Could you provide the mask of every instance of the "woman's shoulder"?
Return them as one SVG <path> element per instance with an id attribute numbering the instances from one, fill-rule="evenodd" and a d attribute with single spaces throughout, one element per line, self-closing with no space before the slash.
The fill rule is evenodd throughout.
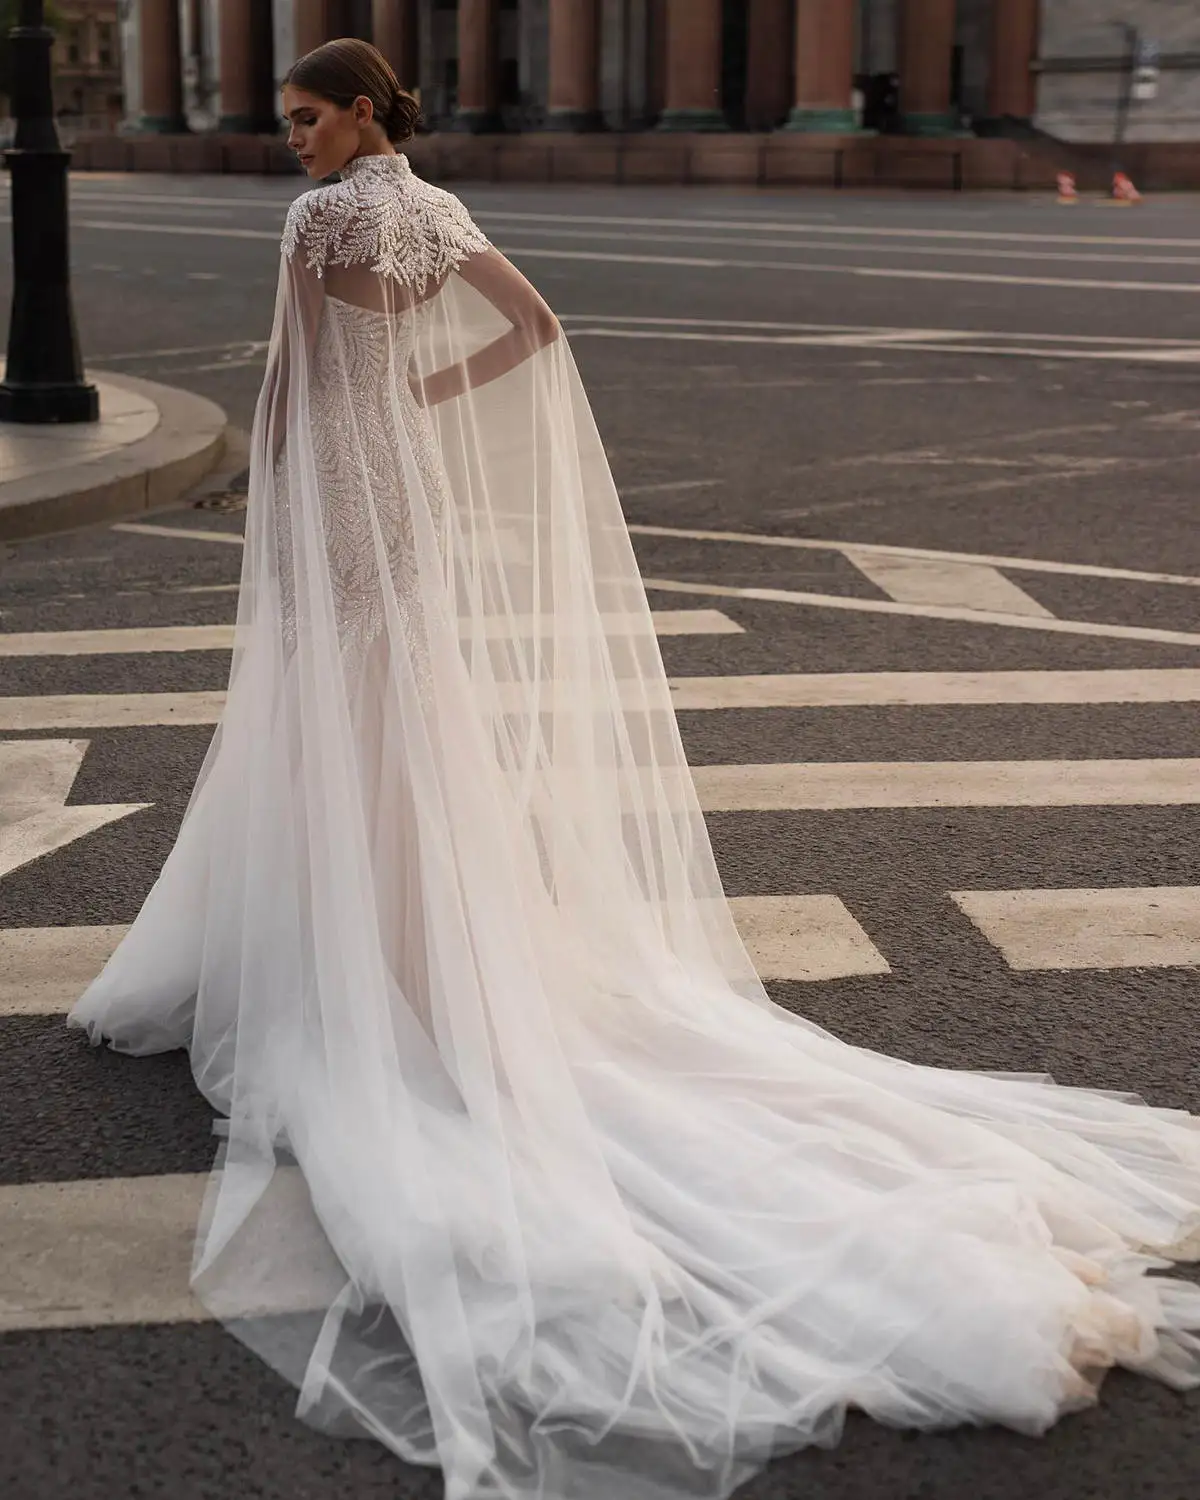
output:
<path id="1" fill-rule="evenodd" d="M 290 260 L 300 256 L 307 268 L 320 276 L 327 266 L 369 265 L 372 270 L 408 285 L 423 285 L 428 279 L 442 279 L 464 259 L 491 247 L 463 203 L 453 194 L 424 181 L 413 173 L 405 156 L 356 158 L 338 182 L 303 193 L 289 207 L 282 240 L 282 252 Z"/>

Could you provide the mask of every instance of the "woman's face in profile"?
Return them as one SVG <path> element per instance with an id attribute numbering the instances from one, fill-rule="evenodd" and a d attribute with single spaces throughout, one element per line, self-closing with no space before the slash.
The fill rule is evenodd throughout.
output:
<path id="1" fill-rule="evenodd" d="M 282 110 L 289 124 L 288 147 L 295 152 L 310 179 L 320 180 L 340 170 L 359 150 L 361 143 L 361 105 L 366 104 L 367 124 L 371 116 L 370 103 L 364 99 L 357 100 L 350 108 L 343 108 L 329 100 L 287 84 L 282 91 Z"/>

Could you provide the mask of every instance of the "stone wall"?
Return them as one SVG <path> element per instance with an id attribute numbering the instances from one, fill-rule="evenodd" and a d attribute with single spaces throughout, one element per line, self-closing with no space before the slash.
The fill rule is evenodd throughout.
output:
<path id="1" fill-rule="evenodd" d="M 1130 108 L 1126 138 L 1131 141 L 1200 141 L 1200 5 L 1191 0 L 1126 0 L 1120 7 L 1099 6 L 1096 0 L 1043 0 L 1041 48 L 1042 72 L 1039 85 L 1036 124 L 1046 132 L 1072 142 L 1111 142 L 1122 83 L 1121 62 L 1126 44 L 1119 28 L 1096 15 L 1115 12 L 1157 43 L 1163 56 L 1158 95 L 1153 101 L 1135 101 Z"/>

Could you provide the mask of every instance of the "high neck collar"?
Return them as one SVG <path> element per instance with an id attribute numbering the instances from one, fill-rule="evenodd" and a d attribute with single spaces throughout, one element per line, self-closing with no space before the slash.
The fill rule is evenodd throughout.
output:
<path id="1" fill-rule="evenodd" d="M 371 176 L 388 176 L 403 177 L 408 175 L 411 170 L 406 156 L 401 153 L 359 155 L 349 160 L 341 170 L 340 175 L 344 179 L 363 178 Z"/>

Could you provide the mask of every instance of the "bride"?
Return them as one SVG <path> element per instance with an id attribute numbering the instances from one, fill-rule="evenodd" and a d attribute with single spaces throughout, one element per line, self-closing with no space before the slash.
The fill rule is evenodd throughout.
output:
<path id="1" fill-rule="evenodd" d="M 219 1112 L 221 1144 L 196 1242 L 193 1288 L 205 1306 L 295 1384 L 302 1418 L 330 1432 L 373 1435 L 407 1460 L 441 1467 L 452 1500 L 721 1500 L 775 1455 L 837 1440 L 848 1408 L 909 1428 L 996 1422 L 1033 1434 L 1094 1397 L 1103 1371 L 1117 1362 L 1184 1387 L 1200 1383 L 1200 1288 L 1152 1273 L 1195 1250 L 1200 1217 L 1200 1135 L 1191 1116 L 1026 1075 L 993 1076 L 916 1066 L 852 1047 L 769 1001 L 732 924 L 686 764 L 649 611 L 601 442 L 565 338 L 545 303 L 450 195 L 419 180 L 393 145 L 411 135 L 416 108 L 373 47 L 342 39 L 299 60 L 283 91 L 293 144 L 312 179 L 342 178 L 297 199 L 287 217 L 273 337 L 255 423 L 244 568 L 228 702 L 170 857 L 130 933 L 69 1020 L 128 1053 L 188 1046 L 198 1085 Z"/>

